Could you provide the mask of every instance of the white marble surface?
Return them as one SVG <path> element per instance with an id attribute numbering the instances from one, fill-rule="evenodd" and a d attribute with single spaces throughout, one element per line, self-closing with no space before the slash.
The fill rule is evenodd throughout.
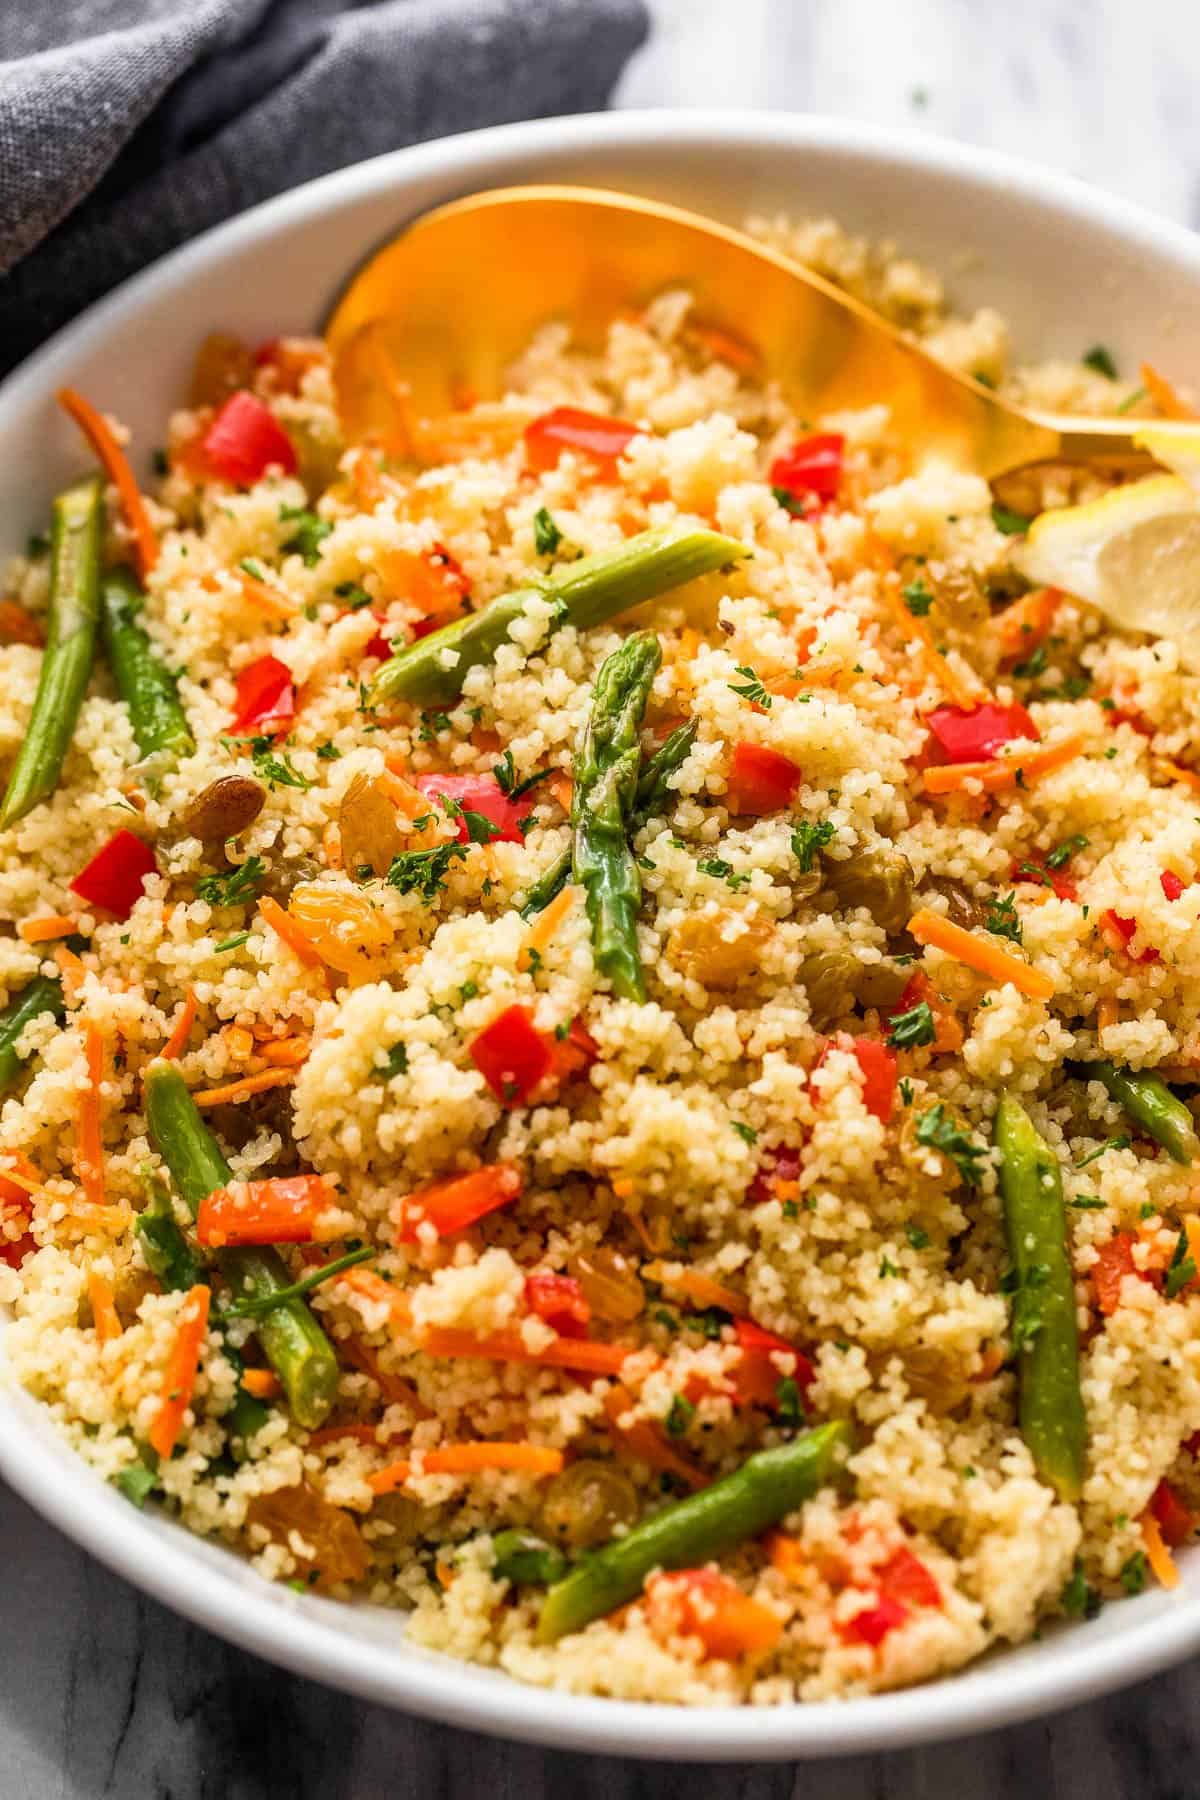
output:
<path id="1" fill-rule="evenodd" d="M 780 1800 L 816 1792 L 824 1800 L 1044 1800 L 1181 1800 L 1200 1791 L 1200 1671 L 1187 1667 L 1122 1695 L 1044 1722 L 938 1749 L 820 1765 L 703 1771 L 537 1752 L 418 1723 L 283 1675 L 172 1616 L 94 1564 L 0 1488 L 0 1796 L 49 1800 L 256 1800 L 267 1795 L 330 1800 L 487 1795 L 499 1800 L 549 1800 L 572 1791 L 583 1800 L 685 1800 Z M 622 105 L 744 105 L 827 112 L 930 130 L 1019 153 L 1075 173 L 1200 228 L 1200 11 L 1195 0 L 651 0 L 656 36 L 625 76 L 617 99 Z"/>

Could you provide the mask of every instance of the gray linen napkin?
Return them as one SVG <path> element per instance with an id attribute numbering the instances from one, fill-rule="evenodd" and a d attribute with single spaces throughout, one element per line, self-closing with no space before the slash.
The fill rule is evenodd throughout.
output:
<path id="1" fill-rule="evenodd" d="M 642 0 L 0 0 L 0 372 L 10 367 L 88 303 L 168 249 L 274 193 L 339 167 L 393 148 L 487 124 L 599 108 L 648 29 Z"/>

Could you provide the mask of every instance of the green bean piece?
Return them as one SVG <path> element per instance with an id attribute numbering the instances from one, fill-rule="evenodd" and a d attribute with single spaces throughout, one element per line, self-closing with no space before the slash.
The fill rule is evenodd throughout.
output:
<path id="1" fill-rule="evenodd" d="M 65 1004 L 61 982 L 55 977 L 38 976 L 25 986 L 0 1013 L 0 1095 L 6 1094 L 18 1081 L 26 1059 L 17 1051 L 17 1044 L 27 1025 L 34 1019 L 49 1011 L 60 1023 L 65 1016 Z"/>
<path id="2" fill-rule="evenodd" d="M 147 1266 L 168 1291 L 186 1291 L 205 1279 L 204 1264 L 192 1249 L 175 1219 L 172 1203 L 164 1184 L 156 1180 L 152 1185 L 150 1201 L 134 1222 Z"/>
<path id="3" fill-rule="evenodd" d="M 664 808 L 671 796 L 667 778 L 682 765 L 692 747 L 698 731 L 698 722 L 694 719 L 675 729 L 643 767 L 639 776 L 630 829 L 635 832 L 647 819 Z M 520 913 L 523 918 L 532 919 L 552 901 L 571 877 L 572 851 L 568 848 L 552 863 L 529 889 Z"/>
<path id="4" fill-rule="evenodd" d="M 181 1196 L 195 1216 L 204 1197 L 233 1180 L 232 1172 L 200 1115 L 176 1067 L 161 1060 L 150 1065 L 145 1078 L 146 1113 L 151 1135 Z M 291 1297 L 257 1316 L 256 1331 L 266 1355 L 279 1377 L 296 1421 L 307 1429 L 319 1427 L 332 1406 L 340 1373 L 330 1341 L 302 1298 Z M 238 1300 L 260 1303 L 292 1285 L 292 1278 L 277 1251 L 269 1247 L 237 1247 L 218 1252 L 215 1260 Z"/>
<path id="5" fill-rule="evenodd" d="M 510 1528 L 498 1532 L 492 1539 L 493 1573 L 497 1578 L 505 1579 L 517 1585 L 547 1585 L 560 1579 L 566 1573 L 566 1559 L 558 1549 L 532 1533 L 521 1529 Z"/>
<path id="6" fill-rule="evenodd" d="M 609 979 L 616 997 L 644 1002 L 646 992 L 637 939 L 637 918 L 642 894 L 639 867 L 628 840 L 641 760 L 639 733 L 650 688 L 661 661 L 661 646 L 652 631 L 632 634 L 600 665 L 590 711 L 575 755 L 572 811 L 574 876 L 584 889 L 596 967 Z"/>
<path id="7" fill-rule="evenodd" d="M 537 1630 L 538 1641 L 548 1644 L 633 1600 L 654 1568 L 670 1570 L 700 1565 L 761 1534 L 812 1496 L 832 1478 L 851 1437 L 846 1422 L 834 1421 L 805 1432 L 786 1444 L 756 1453 L 737 1469 L 703 1490 L 672 1504 L 581 1561 L 569 1575 L 552 1587 L 541 1608 Z"/>
<path id="8" fill-rule="evenodd" d="M 160 757 L 165 765 L 193 752 L 195 743 L 177 692 L 177 685 L 138 619 L 145 599 L 131 570 L 119 568 L 107 572 L 101 584 L 101 626 L 104 648 L 119 693 L 128 708 L 133 735 L 142 758 Z"/>
<path id="9" fill-rule="evenodd" d="M 750 553 L 738 541 L 704 529 L 679 534 L 661 527 L 630 538 L 617 549 L 599 552 L 574 562 L 543 583 L 500 596 L 478 612 L 454 621 L 405 647 L 380 668 L 370 692 L 371 701 L 399 700 L 427 707 L 448 705 L 459 696 L 470 669 L 491 662 L 530 602 L 538 598 L 556 603 L 556 624 L 588 629 L 671 589 L 730 564 Z M 443 667 L 443 652 L 455 652 L 451 667 Z"/>
<path id="10" fill-rule="evenodd" d="M 13 825 L 55 791 L 92 669 L 98 615 L 100 562 L 104 521 L 103 486 L 95 477 L 57 496 L 53 506 L 51 538 L 50 591 L 46 643 L 30 719 L 0 806 L 0 829 Z"/>
<path id="11" fill-rule="evenodd" d="M 1081 1394 L 1078 1341 L 1072 1268 L 1067 1246 L 1066 1221 L 1060 1163 L 1017 1100 L 1004 1093 L 995 1117 L 994 1140 L 1000 1156 L 999 1177 L 1013 1288 L 1011 1336 L 1017 1365 L 1020 1429 L 1038 1471 L 1065 1502 L 1078 1501 L 1082 1487 L 1086 1450 L 1086 1418 Z"/>
<path id="12" fill-rule="evenodd" d="M 1152 1072 L 1122 1070 L 1107 1060 L 1072 1065 L 1072 1070 L 1080 1079 L 1098 1081 L 1145 1133 L 1164 1148 L 1176 1162 L 1187 1166 L 1200 1156 L 1200 1142 L 1192 1115 L 1186 1105 L 1174 1095 L 1158 1075 Z"/>

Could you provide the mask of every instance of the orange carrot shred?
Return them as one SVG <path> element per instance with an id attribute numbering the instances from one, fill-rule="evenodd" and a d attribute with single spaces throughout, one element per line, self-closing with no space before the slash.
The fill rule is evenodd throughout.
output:
<path id="1" fill-rule="evenodd" d="M 930 674 L 955 705 L 966 708 L 976 706 L 987 693 L 981 682 L 968 683 L 961 677 L 937 647 L 931 630 L 926 621 L 910 612 L 903 599 L 898 578 L 889 578 L 884 581 L 885 595 L 901 634 L 906 643 L 918 642 L 922 660 Z"/>
<path id="2" fill-rule="evenodd" d="M 263 1059 L 273 1066 L 291 1068 L 298 1068 L 307 1058 L 311 1049 L 311 1038 L 306 1034 L 271 1040 L 260 1045 L 259 1052 Z"/>
<path id="3" fill-rule="evenodd" d="M 100 1028 L 90 1021 L 85 1027 L 85 1051 L 88 1080 L 80 1095 L 77 1126 L 77 1164 L 79 1177 L 87 1202 L 92 1205 L 103 1205 L 105 1201 L 101 1120 L 101 1102 L 100 1089 L 103 1076 L 104 1039 Z"/>
<path id="4" fill-rule="evenodd" d="M 468 1474 L 491 1469 L 507 1469 L 538 1476 L 558 1475 L 564 1464 L 563 1452 L 522 1442 L 492 1442 L 465 1443 L 426 1451 L 421 1460 L 421 1474 Z M 374 1494 L 382 1495 L 402 1486 L 413 1472 L 414 1464 L 408 1460 L 389 1465 L 366 1479 Z"/>
<path id="5" fill-rule="evenodd" d="M 449 1358 L 470 1358 L 558 1367 L 594 1376 L 613 1375 L 619 1372 L 627 1358 L 635 1352 L 631 1346 L 558 1336 L 538 1351 L 531 1351 L 519 1333 L 498 1333 L 480 1338 L 459 1329 L 434 1327 L 423 1334 L 420 1347 L 431 1356 Z"/>
<path id="6" fill-rule="evenodd" d="M 200 1283 L 188 1291 L 181 1308 L 177 1332 L 163 1377 L 162 1396 L 158 1412 L 148 1434 L 150 1444 L 162 1459 L 170 1457 L 183 1425 L 184 1417 L 191 1402 L 207 1329 L 211 1289 Z"/>
<path id="7" fill-rule="evenodd" d="M 1061 590 L 1053 587 L 1043 587 L 1032 591 L 1012 602 L 992 620 L 1003 659 L 1010 660 L 1030 655 L 1043 643 L 1051 628 L 1056 610 L 1063 597 Z"/>
<path id="8" fill-rule="evenodd" d="M 705 1472 L 689 1462 L 673 1449 L 657 1426 L 649 1420 L 635 1419 L 631 1425 L 621 1425 L 620 1420 L 634 1405 L 633 1399 L 623 1386 L 615 1384 L 604 1397 L 604 1408 L 610 1431 L 630 1456 L 656 1470 L 673 1475 L 694 1491 L 710 1485 L 710 1478 Z"/>
<path id="9" fill-rule="evenodd" d="M 535 918 L 526 934 L 518 956 L 518 968 L 525 971 L 534 965 L 535 956 L 539 958 L 564 920 L 581 896 L 582 889 L 568 883 Z"/>
<path id="10" fill-rule="evenodd" d="M 1031 779 L 1047 774 L 1073 760 L 1084 749 L 1085 737 L 1080 733 L 1028 753 L 988 761 L 933 766 L 924 770 L 923 783 L 926 792 L 933 795 L 949 794 L 963 788 L 969 780 L 977 780 L 987 792 L 997 792 L 1016 786 L 1020 775 L 1023 786 L 1028 786 Z"/>
<path id="11" fill-rule="evenodd" d="M 18 934 L 26 944 L 33 944 L 51 941 L 69 935 L 75 931 L 77 922 L 71 915 L 40 915 L 23 920 L 18 927 Z"/>
<path id="12" fill-rule="evenodd" d="M 53 959 L 59 969 L 68 999 L 74 998 L 82 985 L 87 973 L 86 967 L 80 957 L 65 944 L 57 944 L 53 952 Z"/>
<path id="13" fill-rule="evenodd" d="M 198 1003 L 194 990 L 190 985 L 186 991 L 184 1000 L 172 1029 L 160 1053 L 164 1060 L 176 1060 L 184 1049 L 197 1015 Z"/>
<path id="14" fill-rule="evenodd" d="M 311 967 L 323 967 L 322 960 L 308 935 L 273 897 L 267 895 L 260 898 L 258 910 L 261 917 L 288 945 L 305 965 Z"/>
<path id="15" fill-rule="evenodd" d="M 1014 956 L 926 908 L 920 908 L 910 920 L 908 929 L 918 943 L 937 948 L 999 984 L 1010 983 L 1030 998 L 1047 1001 L 1055 992 L 1055 984 L 1051 977 L 1031 967 Z"/>
<path id="16" fill-rule="evenodd" d="M 198 1107 L 206 1107 L 229 1103 L 235 1104 L 256 1094 L 280 1086 L 289 1084 L 297 1078 L 294 1069 L 277 1068 L 266 1070 L 214 1088 L 192 1092 L 192 1099 Z"/>
<path id="17" fill-rule="evenodd" d="M 84 433 L 110 481 L 117 489 L 122 512 L 133 542 L 138 573 L 143 582 L 158 560 L 159 547 L 144 500 L 125 454 L 105 419 L 85 397 L 72 388 L 64 387 L 57 394 L 59 402 Z"/>
<path id="18" fill-rule="evenodd" d="M 98 1340 L 103 1345 L 121 1336 L 123 1329 L 115 1307 L 112 1285 L 95 1271 L 90 1271 L 87 1276 L 87 1288 L 93 1315 L 93 1320 Z"/>
<path id="19" fill-rule="evenodd" d="M 1159 412 L 1168 418 L 1179 420 L 1194 420 L 1198 416 L 1195 409 L 1182 400 L 1171 382 L 1149 363 L 1143 361 L 1139 371 L 1142 382 Z"/>
<path id="20" fill-rule="evenodd" d="M 243 575 L 241 579 L 241 590 L 244 599 L 271 617 L 285 619 L 295 616 L 299 610 L 297 604 L 287 596 L 255 577 Z"/>
<path id="21" fill-rule="evenodd" d="M 358 1267 L 352 1267 L 336 1278 L 353 1292 L 372 1303 L 385 1305 L 390 1313 L 393 1324 L 405 1331 L 411 1324 L 411 1308 L 403 1291 L 386 1280 L 374 1270 Z"/>
<path id="22" fill-rule="evenodd" d="M 277 1396 L 281 1390 L 280 1382 L 274 1371 L 264 1368 L 248 1368 L 243 1370 L 239 1384 L 251 1395 L 262 1400 L 268 1400 Z"/>
<path id="23" fill-rule="evenodd" d="M 1179 1582 L 1179 1572 L 1164 1540 L 1158 1521 L 1151 1512 L 1147 1511 L 1141 1516 L 1140 1526 L 1147 1562 L 1161 1585 L 1166 1588 L 1174 1588 Z"/>

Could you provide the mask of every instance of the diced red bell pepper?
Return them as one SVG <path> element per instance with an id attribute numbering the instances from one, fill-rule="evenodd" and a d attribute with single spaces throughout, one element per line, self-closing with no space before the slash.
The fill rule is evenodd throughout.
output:
<path id="1" fill-rule="evenodd" d="M 889 1122 L 894 1107 L 897 1083 L 897 1059 L 895 1053 L 879 1039 L 853 1038 L 843 1032 L 824 1045 L 813 1069 L 819 1068 L 832 1048 L 854 1053 L 863 1078 L 862 1097 L 866 1109 L 884 1124 Z"/>
<path id="2" fill-rule="evenodd" d="M 142 895 L 146 878 L 157 871 L 154 853 L 148 844 L 123 827 L 105 844 L 70 883 L 70 888 L 89 903 L 111 913 L 120 920 L 127 919 L 135 903 Z"/>
<path id="3" fill-rule="evenodd" d="M 554 1053 L 557 1074 L 560 1080 L 565 1080 L 586 1072 L 599 1057 L 599 1047 L 583 1025 L 581 1018 L 577 1017 L 573 1020 L 565 1038 L 555 1040 Z"/>
<path id="4" fill-rule="evenodd" d="M 896 1601 L 919 1607 L 943 1607 L 943 1596 L 937 1581 L 925 1564 L 907 1546 L 900 1546 L 876 1572 L 881 1593 Z"/>
<path id="5" fill-rule="evenodd" d="M 271 466 L 279 467 L 286 474 L 294 473 L 297 466 L 296 452 L 286 432 L 263 402 L 247 390 L 241 389 L 230 396 L 220 408 L 201 440 L 201 454 L 209 469 L 219 477 L 240 486 L 253 486 Z"/>
<path id="6" fill-rule="evenodd" d="M 31 1222 L 31 1198 L 27 1190 L 0 1171 L 0 1261 L 15 1269 L 20 1268 L 26 1256 L 33 1253 L 38 1246 L 29 1229 Z M 10 1155 L 17 1172 L 33 1179 L 37 1179 L 37 1172 L 24 1156 L 18 1153 Z M 20 1235 L 10 1235 L 14 1230 Z"/>
<path id="7" fill-rule="evenodd" d="M 680 1633 L 699 1639 L 706 1656 L 731 1661 L 746 1655 L 762 1655 L 774 1648 L 782 1633 L 782 1621 L 771 1608 L 745 1594 L 731 1579 L 709 1566 L 652 1575 L 646 1586 L 651 1628 L 664 1636 Z"/>
<path id="8" fill-rule="evenodd" d="M 789 805 L 802 779 L 802 770 L 791 759 L 765 746 L 742 741 L 735 746 L 728 781 L 728 806 L 736 814 L 762 816 L 783 810 Z"/>
<path id="9" fill-rule="evenodd" d="M 1015 884 L 1031 883 L 1041 886 L 1048 886 L 1059 899 L 1074 901 L 1079 897 L 1075 882 L 1064 870 L 1051 868 L 1032 858 L 1028 858 L 1013 866 L 1009 879 Z"/>
<path id="10" fill-rule="evenodd" d="M 550 1272 L 536 1272 L 526 1277 L 524 1293 L 527 1306 L 562 1337 L 579 1338 L 586 1337 L 591 1311 L 579 1281 L 572 1277 Z"/>
<path id="11" fill-rule="evenodd" d="M 295 690 L 291 671 L 285 663 L 272 655 L 267 655 L 248 665 L 237 677 L 235 707 L 230 726 L 231 731 L 239 735 L 248 733 L 252 727 L 262 728 L 269 725 L 277 731 L 295 716 Z"/>
<path id="12" fill-rule="evenodd" d="M 535 1027 L 529 1008 L 514 1003 L 497 1016 L 470 1044 L 469 1054 L 497 1097 L 506 1105 L 522 1105 L 552 1070 L 554 1058 L 551 1046 Z"/>
<path id="13" fill-rule="evenodd" d="M 1169 1482 L 1163 1478 L 1158 1484 L 1151 1498 L 1149 1510 L 1158 1523 L 1164 1540 L 1170 1547 L 1178 1547 L 1186 1542 L 1194 1532 L 1198 1523 L 1197 1518 L 1185 1504 Z"/>
<path id="14" fill-rule="evenodd" d="M 1121 1232 L 1115 1235 L 1097 1249 L 1098 1259 L 1092 1270 L 1092 1278 L 1100 1310 L 1106 1315 L 1111 1315 L 1120 1304 L 1122 1284 L 1127 1276 L 1133 1275 L 1146 1278 L 1136 1266 L 1133 1257 L 1133 1234 Z"/>
<path id="15" fill-rule="evenodd" d="M 733 1321 L 741 1358 L 733 1374 L 736 1398 L 739 1403 L 772 1406 L 776 1403 L 780 1381 L 786 1379 L 771 1357 L 783 1353 L 794 1359 L 793 1378 L 802 1394 L 815 1379 L 815 1367 L 808 1357 L 785 1339 L 747 1319 L 740 1318 Z"/>
<path id="16" fill-rule="evenodd" d="M 860 1611 L 848 1620 L 838 1621 L 836 1629 L 844 1641 L 877 1647 L 890 1632 L 905 1623 L 910 1614 L 907 1606 L 886 1594 L 879 1592 L 874 1605 Z"/>
<path id="17" fill-rule="evenodd" d="M 426 799 L 440 803 L 448 802 L 464 811 L 482 815 L 493 829 L 491 841 L 522 842 L 524 837 L 518 825 L 529 816 L 529 804 L 523 806 L 507 797 L 492 774 L 450 775 L 427 773 L 416 776 L 415 784 Z M 467 820 L 457 816 L 459 842 L 471 841 Z"/>
<path id="18" fill-rule="evenodd" d="M 373 657 L 383 661 L 389 660 L 394 653 L 388 636 L 386 615 L 372 609 L 371 617 L 377 622 L 377 629 L 365 645 L 363 652 L 364 657 Z"/>
<path id="19" fill-rule="evenodd" d="M 617 461 L 633 438 L 640 434 L 640 428 L 628 421 L 567 406 L 558 406 L 536 419 L 524 431 L 526 459 L 531 471 L 543 472 L 555 467 L 561 454 L 567 450 L 582 452 L 614 473 Z"/>
<path id="20" fill-rule="evenodd" d="M 1138 930 L 1138 921 L 1117 914 L 1113 909 L 1107 909 L 1101 916 L 1100 924 L 1103 932 L 1116 947 L 1122 948 L 1132 961 L 1143 964 L 1159 961 L 1159 952 L 1154 946 L 1148 946 L 1136 954 L 1128 948 Z"/>
<path id="21" fill-rule="evenodd" d="M 768 479 L 772 487 L 782 489 L 802 502 L 815 500 L 817 506 L 805 505 L 806 514 L 835 499 L 842 478 L 845 440 L 841 433 L 812 434 L 801 440 L 771 463 Z"/>
<path id="22" fill-rule="evenodd" d="M 1171 902 L 1176 901 L 1184 892 L 1187 885 L 1173 871 L 1165 870 L 1160 877 L 1160 882 L 1165 898 Z"/>
<path id="23" fill-rule="evenodd" d="M 1017 739 L 1039 740 L 1040 736 L 1037 726 L 1024 706 L 1015 702 L 1005 707 L 990 701 L 971 709 L 949 706 L 936 708 L 928 714 L 926 720 L 946 760 L 950 763 L 984 761 L 994 758 L 1005 745 Z"/>
<path id="24" fill-rule="evenodd" d="M 246 1181 L 232 1181 L 227 1187 L 216 1189 L 202 1200 L 197 1215 L 197 1239 L 205 1246 L 231 1246 L 313 1242 L 319 1217 L 336 1205 L 335 1194 L 324 1177 L 314 1173 Z"/>
<path id="25" fill-rule="evenodd" d="M 746 1199 L 748 1204 L 757 1205 L 776 1198 L 777 1183 L 797 1181 L 800 1173 L 801 1161 L 799 1150 L 782 1145 L 765 1156 L 747 1190 Z"/>

